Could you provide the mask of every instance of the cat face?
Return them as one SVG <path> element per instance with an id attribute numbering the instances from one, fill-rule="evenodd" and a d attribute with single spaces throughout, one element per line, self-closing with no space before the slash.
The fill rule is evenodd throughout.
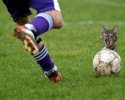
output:
<path id="1" fill-rule="evenodd" d="M 104 45 L 105 47 L 110 49 L 114 47 L 115 45 L 115 41 L 117 40 L 116 27 L 114 27 L 114 28 L 110 30 L 105 28 L 106 27 L 102 27 L 101 38 L 103 39 Z"/>

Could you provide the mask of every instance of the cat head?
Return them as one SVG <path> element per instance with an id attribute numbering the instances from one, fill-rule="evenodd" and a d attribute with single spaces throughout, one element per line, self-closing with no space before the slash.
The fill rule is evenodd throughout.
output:
<path id="1" fill-rule="evenodd" d="M 117 39 L 117 29 L 118 28 L 114 27 L 111 29 L 107 29 L 103 26 L 102 25 L 101 37 L 103 41 L 105 48 L 111 49 L 114 50 L 115 48 L 115 43 Z"/>

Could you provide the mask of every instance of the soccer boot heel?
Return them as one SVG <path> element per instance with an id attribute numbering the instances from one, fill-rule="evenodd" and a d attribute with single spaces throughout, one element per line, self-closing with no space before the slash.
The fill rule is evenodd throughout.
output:
<path id="1" fill-rule="evenodd" d="M 49 78 L 51 80 L 49 81 L 55 82 L 59 82 L 62 78 L 61 72 L 60 74 L 57 70 L 57 67 L 53 67 L 55 68 L 49 72 L 44 72 L 45 76 Z"/>
<path id="2" fill-rule="evenodd" d="M 62 77 L 61 73 L 60 73 L 56 71 L 54 72 L 49 76 L 48 77 L 51 81 L 55 82 L 59 82 L 62 78 Z"/>
<path id="3" fill-rule="evenodd" d="M 23 26 L 20 26 L 14 29 L 14 36 L 22 41 L 25 49 L 30 53 L 33 55 L 37 54 L 39 51 L 39 50 L 36 43 L 34 34 L 33 33 L 33 32 L 27 29 Z"/>

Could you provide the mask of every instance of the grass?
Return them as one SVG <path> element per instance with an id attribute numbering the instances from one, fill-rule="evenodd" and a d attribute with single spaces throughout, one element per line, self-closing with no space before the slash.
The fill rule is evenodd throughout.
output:
<path id="1" fill-rule="evenodd" d="M 125 85 L 124 87 L 125 81 L 125 70 L 124 66 L 125 62 L 125 41 L 124 36 L 125 28 L 124 0 L 71 0 L 73 1 L 67 0 L 60 0 L 60 5 L 62 9 L 62 12 L 65 24 L 63 28 L 59 30 L 52 30 L 42 36 L 43 40 L 46 45 L 53 60 L 57 65 L 59 70 L 62 74 L 63 78 L 61 82 L 57 84 L 55 84 L 46 79 L 42 73 L 40 68 L 34 61 L 30 55 L 24 50 L 22 45 L 21 45 L 20 41 L 16 40 L 12 35 L 12 30 L 15 26 L 5 8 L 1 2 L 0 7 L 0 51 L 0 100 L 125 100 Z M 103 46 L 100 36 L 101 25 L 104 25 L 109 28 L 112 28 L 112 26 L 117 25 L 118 29 L 118 39 L 117 44 L 118 52 L 122 59 L 122 69 L 120 74 L 118 75 L 107 77 L 95 77 L 95 74 L 92 68 L 92 61 L 93 57 Z"/>

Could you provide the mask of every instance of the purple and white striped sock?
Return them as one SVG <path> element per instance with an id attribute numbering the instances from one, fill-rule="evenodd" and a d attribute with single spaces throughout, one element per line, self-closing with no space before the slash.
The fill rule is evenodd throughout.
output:
<path id="1" fill-rule="evenodd" d="M 30 30 L 34 32 L 35 32 L 36 37 L 37 36 L 44 33 L 53 28 L 53 19 L 52 15 L 45 13 L 40 13 L 36 15 L 35 18 L 34 18 L 27 24 L 25 24 L 25 27 Z"/>
<path id="2" fill-rule="evenodd" d="M 45 46 L 43 45 L 41 49 L 40 49 L 38 54 L 33 56 L 33 57 L 40 66 L 45 73 L 47 73 L 48 71 L 48 73 L 54 69 L 57 70 L 54 68 L 54 64 L 49 55 L 47 50 Z"/>

